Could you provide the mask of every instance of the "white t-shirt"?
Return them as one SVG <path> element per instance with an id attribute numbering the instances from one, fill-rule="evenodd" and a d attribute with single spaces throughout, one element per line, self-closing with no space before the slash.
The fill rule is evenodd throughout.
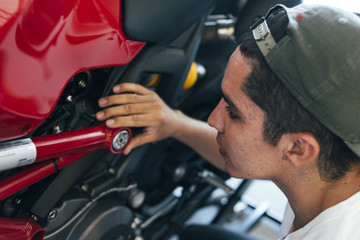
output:
<path id="1" fill-rule="evenodd" d="M 315 218 L 302 228 L 289 234 L 294 218 L 294 214 L 288 203 L 287 209 L 286 209 L 281 229 L 281 239 L 286 240 L 360 240 L 360 192 L 358 192 L 344 201 L 323 211 Z"/>

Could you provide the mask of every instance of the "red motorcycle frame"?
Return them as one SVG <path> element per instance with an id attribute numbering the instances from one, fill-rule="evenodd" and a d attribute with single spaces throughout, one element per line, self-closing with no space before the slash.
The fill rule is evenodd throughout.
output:
<path id="1" fill-rule="evenodd" d="M 71 0 L 59 1 L 37 0 L 1 0 L 0 7 L 0 141 L 14 146 L 14 140 L 25 136 L 34 130 L 49 117 L 69 80 L 76 74 L 86 70 L 107 66 L 116 66 L 128 64 L 145 44 L 127 39 L 121 28 L 121 6 L 119 0 Z M 114 153 L 119 153 L 130 139 L 131 135 L 130 129 L 108 129 L 102 125 L 92 128 L 39 137 L 29 140 L 34 145 L 30 148 L 35 149 L 36 155 L 29 163 L 42 161 L 22 170 L 14 175 L 0 181 L 0 201 L 64 167 L 96 149 L 105 148 Z M 42 239 L 45 235 L 45 231 L 27 216 L 20 219 L 0 219 L 0 239 Z M 2 147 L 0 153 L 8 154 L 8 147 Z M 23 151 L 15 147 L 12 151 Z"/>

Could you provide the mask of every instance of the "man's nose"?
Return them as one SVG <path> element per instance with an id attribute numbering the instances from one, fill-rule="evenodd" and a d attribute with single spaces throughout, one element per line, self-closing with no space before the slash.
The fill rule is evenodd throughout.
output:
<path id="1" fill-rule="evenodd" d="M 217 129 L 217 131 L 221 133 L 224 131 L 222 115 L 223 103 L 224 100 L 222 98 L 221 100 L 216 107 L 212 112 L 208 119 L 208 124 L 213 127 Z"/>

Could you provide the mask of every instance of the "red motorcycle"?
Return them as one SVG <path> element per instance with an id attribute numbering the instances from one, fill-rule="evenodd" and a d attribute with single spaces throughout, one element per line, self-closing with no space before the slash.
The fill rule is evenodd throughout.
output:
<path id="1" fill-rule="evenodd" d="M 175 234 L 179 234 L 194 211 L 204 205 L 213 190 L 220 187 L 226 190 L 228 199 L 239 199 L 242 185 L 235 191 L 225 185 L 224 181 L 228 176 L 214 169 L 185 145 L 170 139 L 140 147 L 127 156 L 121 154 L 122 150 L 135 134 L 143 129 L 129 128 L 109 129 L 95 119 L 95 113 L 99 110 L 97 103 L 99 98 L 109 95 L 113 86 L 121 82 L 129 81 L 139 83 L 155 90 L 171 107 L 178 108 L 194 118 L 206 120 L 220 98 L 220 83 L 229 56 L 236 46 L 232 38 L 236 19 L 240 28 L 248 26 L 278 1 L 254 1 L 230 0 L 224 1 L 204 0 L 65 0 L 59 1 L 37 0 L 0 0 L 0 217 L 0 239 L 167 239 Z M 299 1 L 283 1 L 289 5 L 294 5 Z M 235 201 L 229 201 L 229 205 L 223 207 L 224 212 Z"/>

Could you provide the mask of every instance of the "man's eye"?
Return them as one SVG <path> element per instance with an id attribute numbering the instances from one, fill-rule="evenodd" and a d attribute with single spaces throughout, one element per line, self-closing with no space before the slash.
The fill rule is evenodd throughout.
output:
<path id="1" fill-rule="evenodd" d="M 238 117 L 231 109 L 230 106 L 226 106 L 226 110 L 231 120 L 232 119 L 234 120 L 239 118 Z"/>

